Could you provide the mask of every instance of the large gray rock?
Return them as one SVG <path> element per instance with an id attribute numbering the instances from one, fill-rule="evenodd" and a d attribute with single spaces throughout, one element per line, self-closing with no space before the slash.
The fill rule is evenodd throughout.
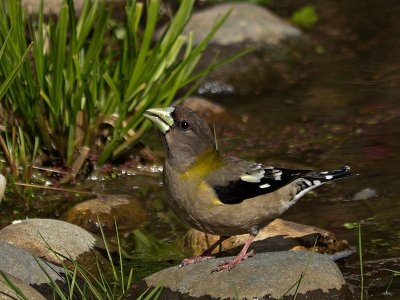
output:
<path id="1" fill-rule="evenodd" d="M 210 272 L 218 263 L 223 261 L 227 258 L 209 260 L 195 265 L 190 265 L 179 269 L 174 267 L 156 273 L 146 278 L 138 285 L 136 290 L 130 295 L 132 299 L 149 287 L 153 288 L 160 285 L 163 287 L 159 300 L 166 299 L 170 300 L 177 299 L 181 300 L 186 299 L 282 299 L 293 299 L 298 281 L 302 273 L 306 273 L 300 283 L 296 299 L 314 299 L 318 300 L 329 299 L 354 299 L 339 269 L 333 261 L 324 255 L 298 251 L 300 252 L 276 252 L 257 254 L 253 257 L 246 260 L 230 271 Z"/>
<path id="2" fill-rule="evenodd" d="M 213 6 L 207 9 L 194 13 L 186 27 L 185 33 L 194 32 L 195 44 L 199 43 L 210 30 L 216 19 L 227 13 L 230 9 L 234 9 L 230 16 L 212 39 L 200 62 L 200 68 L 203 69 L 212 62 L 217 53 L 221 59 L 250 48 L 254 51 L 243 57 L 210 73 L 200 88 L 200 93 L 224 93 L 257 94 L 267 89 L 275 88 L 280 86 L 284 87 L 297 80 L 293 63 L 301 60 L 309 49 L 309 41 L 300 30 L 272 13 L 267 9 L 250 3 L 228 3 Z"/>
<path id="3" fill-rule="evenodd" d="M 282 20 L 267 9 L 257 5 L 246 3 L 225 3 L 194 13 L 185 29 L 186 33 L 194 31 L 194 40 L 195 44 L 199 44 L 206 36 L 211 29 L 216 20 L 224 15 L 232 8 L 232 13 L 211 41 L 212 44 L 217 44 L 223 46 L 228 46 L 245 42 L 259 44 L 278 45 L 286 39 L 291 38 L 299 38 L 303 33 L 297 28 Z"/>
<path id="4" fill-rule="evenodd" d="M 30 252 L 35 256 L 43 258 L 47 261 L 55 264 L 59 264 L 66 260 L 60 256 L 55 254 L 55 252 L 59 253 L 64 256 L 77 261 L 82 265 L 90 269 L 96 269 L 96 258 L 103 263 L 102 256 L 96 251 L 96 247 L 101 247 L 101 241 L 95 236 L 83 229 L 75 225 L 62 221 L 50 219 L 26 219 L 28 220 L 15 221 L 10 225 L 0 230 L 0 240 L 14 245 L 20 248 Z M 51 247 L 52 251 L 48 249 Z"/>
<path id="5" fill-rule="evenodd" d="M 46 262 L 26 251 L 8 243 L 0 241 L 0 269 L 2 272 L 6 272 L 24 283 L 34 288 L 43 294 L 43 295 L 52 296 L 53 290 L 50 284 L 50 278 L 58 284 L 62 289 L 65 288 L 64 281 L 64 270 L 56 265 Z M 4 280 L 1 276 L 0 280 Z M 0 290 L 3 291 L 4 286 Z"/>
<path id="6" fill-rule="evenodd" d="M 45 298 L 38 292 L 33 288 L 20 280 L 11 275 L 7 273 L 5 273 L 6 278 L 11 281 L 13 285 L 17 287 L 27 299 L 34 300 L 45 300 Z M 0 276 L 0 300 L 12 300 L 19 299 L 18 295 L 10 286 L 6 284 L 4 278 Z"/>

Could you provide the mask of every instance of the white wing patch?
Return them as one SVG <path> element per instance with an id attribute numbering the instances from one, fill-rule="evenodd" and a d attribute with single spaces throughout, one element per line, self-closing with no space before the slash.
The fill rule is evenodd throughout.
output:
<path id="1" fill-rule="evenodd" d="M 272 179 L 279 181 L 281 180 L 282 172 L 283 171 L 278 170 L 273 167 L 265 167 L 261 164 L 254 164 L 248 172 L 240 177 L 241 180 L 252 183 L 260 183 L 262 179 L 266 176 Z M 263 184 L 259 186 L 261 187 L 259 188 L 267 188 L 271 186 L 272 185 L 267 184 Z M 267 172 L 267 176 L 266 173 L 266 169 L 268 173 Z"/>
<path id="2" fill-rule="evenodd" d="M 250 173 L 252 174 L 247 174 L 240 176 L 241 180 L 252 183 L 259 183 L 264 176 L 265 174 L 265 170 L 261 169 L 257 170 L 254 171 Z"/>
<path id="3" fill-rule="evenodd" d="M 259 170 L 263 168 L 264 169 L 262 165 L 263 164 L 257 163 L 253 164 L 253 165 L 250 170 L 253 171 Z"/>
<path id="4" fill-rule="evenodd" d="M 259 186 L 261 188 L 267 188 L 271 186 L 270 184 L 266 183 Z"/>

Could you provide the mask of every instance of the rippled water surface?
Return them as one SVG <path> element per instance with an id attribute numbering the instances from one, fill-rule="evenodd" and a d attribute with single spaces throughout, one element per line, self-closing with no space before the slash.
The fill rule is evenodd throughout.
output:
<path id="1" fill-rule="evenodd" d="M 247 121 L 236 129 L 222 130 L 219 134 L 220 148 L 241 157 L 269 164 L 291 167 L 302 167 L 324 170 L 349 165 L 358 176 L 321 187 L 312 194 L 305 197 L 285 215 L 285 219 L 326 229 L 349 241 L 351 245 L 358 246 L 358 232 L 354 229 L 346 229 L 344 223 L 362 223 L 362 249 L 364 256 L 365 286 L 371 299 L 400 299 L 400 280 L 386 269 L 400 270 L 400 95 L 400 51 L 399 26 L 393 25 L 379 35 L 374 27 L 374 32 L 378 37 L 368 45 L 346 57 L 333 58 L 325 57 L 307 67 L 312 70 L 310 77 L 288 91 L 273 92 L 257 97 L 225 97 L 217 100 Z M 160 236 L 165 239 L 158 256 L 165 265 L 179 253 L 174 246 L 180 238 L 181 225 L 173 218 L 176 228 L 161 225 L 156 216 L 150 227 L 154 234 L 165 231 Z M 346 278 L 357 292 L 360 286 L 358 254 L 338 262 Z M 370 32 L 365 32 L 365 39 L 371 40 Z M 394 5 L 393 11 L 399 11 L 398 5 Z M 150 261 L 152 255 L 143 253 Z M 164 254 L 162 248 L 170 253 Z"/>
<path id="2" fill-rule="evenodd" d="M 322 228 L 333 232 L 341 238 L 348 240 L 352 246 L 358 246 L 358 230 L 345 228 L 345 223 L 362 223 L 362 246 L 365 268 L 365 286 L 371 299 L 398 299 L 400 295 L 400 279 L 395 277 L 389 287 L 393 274 L 386 269 L 400 270 L 400 163 L 400 91 L 399 78 L 393 68 L 400 68 L 397 59 L 400 55 L 390 47 L 393 41 L 383 48 L 379 44 L 350 58 L 319 63 L 311 67 L 315 70 L 308 80 L 285 92 L 276 92 L 257 97 L 226 97 L 219 101 L 246 121 L 236 128 L 222 129 L 219 133 L 219 143 L 221 148 L 240 157 L 255 160 L 267 164 L 297 168 L 306 168 L 326 170 L 349 164 L 358 176 L 323 186 L 306 196 L 285 214 L 285 219 Z M 158 177 L 153 183 L 156 204 L 152 220 L 141 231 L 148 240 L 137 232 L 126 240 L 142 249 L 135 252 L 135 268 L 144 274 L 174 263 L 183 257 L 179 242 L 186 228 L 166 209 Z M 360 286 L 358 254 L 356 254 L 339 262 L 342 271 L 357 293 Z M 118 181 L 123 185 L 129 186 L 133 178 Z M 387 55 L 392 55 L 392 60 L 387 61 Z"/>

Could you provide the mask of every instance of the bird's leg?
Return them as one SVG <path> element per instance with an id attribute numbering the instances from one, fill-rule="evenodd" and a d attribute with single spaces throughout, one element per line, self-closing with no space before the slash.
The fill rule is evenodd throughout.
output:
<path id="1" fill-rule="evenodd" d="M 219 264 L 216 268 L 211 271 L 213 272 L 217 272 L 226 269 L 230 270 L 231 269 L 238 265 L 241 261 L 253 256 L 254 254 L 254 250 L 251 251 L 247 253 L 247 251 L 250 245 L 254 240 L 256 236 L 256 234 L 250 234 L 249 238 L 240 252 L 236 257 L 230 260 L 225 261 Z"/>
<path id="2" fill-rule="evenodd" d="M 184 259 L 178 267 L 180 268 L 184 266 L 200 262 L 210 259 L 214 258 L 214 256 L 212 256 L 212 253 L 216 247 L 220 245 L 224 241 L 230 237 L 224 236 L 220 236 L 219 240 L 213 244 L 208 248 L 202 252 L 199 256 L 195 257 L 192 257 Z"/>

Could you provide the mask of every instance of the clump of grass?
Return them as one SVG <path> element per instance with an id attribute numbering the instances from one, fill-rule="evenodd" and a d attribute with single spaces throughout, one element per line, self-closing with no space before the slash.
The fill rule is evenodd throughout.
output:
<path id="1" fill-rule="evenodd" d="M 23 178 L 27 179 L 31 177 L 32 171 L 31 165 L 37 151 L 38 141 L 35 137 L 33 149 L 28 148 L 31 146 L 26 143 L 26 137 L 20 127 L 14 127 L 9 131 L 6 121 L 4 125 L 0 125 L 0 149 L 3 154 L 3 158 L 0 157 L 0 170 L 5 170 L 4 163 L 6 163 L 12 175 L 12 179 L 18 178 L 20 172 L 19 167 L 20 165 L 27 166 L 23 168 Z M 7 75 L 3 79 L 3 81 L 0 85 L 0 100 L 3 98 L 13 82 L 26 59 L 33 44 L 31 43 L 20 57 L 16 59 L 15 64 Z M 6 46 L 10 37 L 13 28 L 10 28 L 0 49 L 0 61 L 2 61 Z M 4 111 L 0 111 L 0 120 L 2 119 L 7 120 L 7 112 L 3 110 Z M 18 187 L 14 186 L 14 190 L 21 195 L 23 194 Z M 2 109 L 1 101 L 0 103 L 0 109 Z"/>
<path id="2" fill-rule="evenodd" d="M 13 170 L 12 175 L 17 176 L 17 165 L 31 165 L 36 153 L 54 161 L 60 162 L 71 174 L 63 180 L 67 181 L 76 176 L 90 158 L 96 159 L 98 166 L 117 158 L 138 141 L 151 124 L 141 116 L 146 109 L 156 106 L 162 107 L 167 106 L 175 99 L 179 90 L 191 84 L 192 88 L 180 96 L 179 101 L 188 96 L 208 71 L 229 60 L 213 64 L 205 70 L 193 73 L 206 46 L 228 15 L 223 16 L 217 20 L 208 35 L 197 45 L 193 45 L 193 35 L 182 36 L 182 32 L 191 15 L 195 0 L 182 1 L 179 8 L 161 37 L 154 43 L 153 38 L 160 16 L 160 0 L 148 0 L 144 2 L 126 1 L 125 20 L 120 24 L 110 17 L 110 9 L 105 6 L 105 1 L 93 1 L 85 0 L 79 18 L 75 14 L 73 0 L 65 0 L 57 18 L 45 17 L 43 13 L 43 1 L 38 18 L 28 18 L 19 1 L 0 1 L 0 8 L 4 15 L 0 20 L 0 57 L 0 81 L 7 85 L 7 89 L 0 88 L 0 109 L 6 113 L 0 116 L 6 130 L 0 134 L 2 138 L 2 151 Z M 104 138 L 101 134 L 103 124 L 112 124 L 112 133 Z M 6 156 L 12 153 L 18 155 L 10 159 Z M 29 52 L 30 61 L 24 61 Z"/>

